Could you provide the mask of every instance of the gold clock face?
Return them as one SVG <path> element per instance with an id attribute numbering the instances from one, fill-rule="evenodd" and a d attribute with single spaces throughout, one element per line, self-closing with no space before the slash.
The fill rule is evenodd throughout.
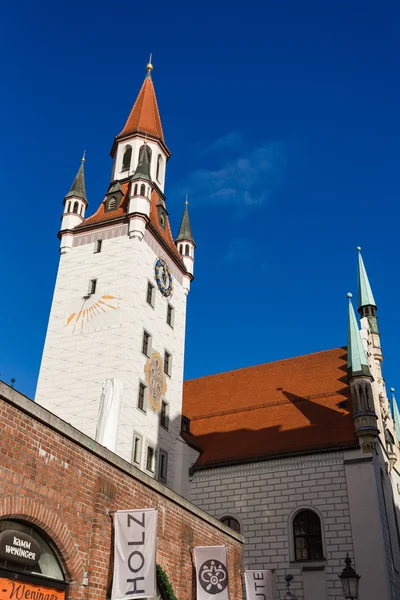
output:
<path id="1" fill-rule="evenodd" d="M 81 306 L 79 310 L 77 309 L 69 314 L 66 320 L 65 327 L 73 334 L 112 328 L 115 324 L 116 318 L 111 314 L 119 310 L 119 301 L 122 299 L 113 295 L 103 295 L 96 299 L 95 294 L 86 300 L 79 299 L 73 304 Z"/>
<path id="2" fill-rule="evenodd" d="M 163 362 L 159 353 L 160 352 L 154 352 L 151 356 L 150 360 L 146 363 L 145 368 L 146 381 L 148 385 L 148 399 L 151 409 L 155 412 L 161 408 L 161 398 L 165 395 L 167 388 L 165 375 L 163 371 Z"/>
<path id="3" fill-rule="evenodd" d="M 171 297 L 173 290 L 173 280 L 167 263 L 164 259 L 158 258 L 155 264 L 155 277 L 158 289 L 163 296 L 167 298 Z"/>

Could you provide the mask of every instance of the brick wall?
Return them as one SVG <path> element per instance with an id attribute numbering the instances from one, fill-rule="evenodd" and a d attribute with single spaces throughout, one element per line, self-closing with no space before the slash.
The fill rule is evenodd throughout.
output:
<path id="1" fill-rule="evenodd" d="M 275 569 L 278 599 L 282 596 L 285 588 L 284 576 L 288 573 L 294 574 L 294 582 L 291 587 L 299 600 L 304 599 L 303 566 L 311 567 L 294 562 L 293 550 L 291 546 L 290 521 L 292 514 L 301 507 L 316 509 L 322 518 L 326 561 L 323 565 L 325 574 L 325 592 L 319 597 L 331 600 L 343 600 L 343 594 L 338 574 L 343 570 L 345 554 L 353 555 L 350 518 L 347 494 L 343 453 L 337 452 L 242 465 L 195 472 L 192 484 L 192 501 L 216 517 L 232 515 L 240 521 L 246 541 L 244 553 L 244 565 L 246 569 Z"/>
<path id="2" fill-rule="evenodd" d="M 197 545 L 226 545 L 228 549 L 231 599 L 238 600 L 242 599 L 241 582 L 242 539 L 201 510 L 155 481 L 42 408 L 0 382 L 0 518 L 21 518 L 34 523 L 48 534 L 60 552 L 70 585 L 70 600 L 105 600 L 109 580 L 112 519 L 107 512 L 121 509 L 148 508 L 158 507 L 159 513 L 157 551 L 157 560 L 166 571 L 179 600 L 194 600 L 194 572 L 190 550 Z M 83 575 L 87 570 L 89 574 L 89 587 L 82 586 Z"/>

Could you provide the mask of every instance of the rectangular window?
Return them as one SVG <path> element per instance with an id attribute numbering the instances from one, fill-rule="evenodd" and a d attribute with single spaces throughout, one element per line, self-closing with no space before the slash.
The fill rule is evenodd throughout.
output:
<path id="1" fill-rule="evenodd" d="M 159 481 L 165 484 L 167 483 L 167 477 L 168 459 L 168 455 L 166 451 L 160 449 L 159 454 L 159 460 L 158 477 Z"/>
<path id="2" fill-rule="evenodd" d="M 154 306 L 154 297 L 155 287 L 149 282 L 148 281 L 147 292 L 147 297 L 146 299 L 148 304 L 150 304 L 153 308 Z"/>
<path id="3" fill-rule="evenodd" d="M 151 352 L 151 338 L 152 336 L 146 331 L 144 331 L 143 334 L 142 346 L 142 350 L 143 354 L 149 357 Z"/>
<path id="4" fill-rule="evenodd" d="M 165 351 L 164 356 L 164 372 L 169 376 L 171 376 L 172 362 L 172 355 L 167 351 Z"/>
<path id="5" fill-rule="evenodd" d="M 100 253 L 102 248 L 102 240 L 100 239 L 95 241 L 95 248 L 94 253 Z"/>
<path id="6" fill-rule="evenodd" d="M 90 295 L 95 294 L 97 286 L 97 279 L 93 279 L 89 281 L 89 287 L 88 291 Z"/>
<path id="7" fill-rule="evenodd" d="M 185 433 L 190 433 L 190 420 L 189 418 L 182 415 L 181 420 L 181 431 Z"/>
<path id="8" fill-rule="evenodd" d="M 133 443 L 132 458 L 132 462 L 137 465 L 141 465 L 142 443 L 142 437 L 135 433 Z"/>
<path id="9" fill-rule="evenodd" d="M 160 414 L 160 425 L 164 428 L 168 430 L 169 420 L 169 407 L 168 403 L 164 400 L 162 400 Z"/>
<path id="10" fill-rule="evenodd" d="M 153 447 L 149 446 L 147 448 L 146 467 L 147 470 L 153 473 L 154 471 L 155 455 L 155 451 Z"/>
<path id="11" fill-rule="evenodd" d="M 171 326 L 173 329 L 174 325 L 174 309 L 172 305 L 168 304 L 167 307 L 167 324 Z"/>
<path id="12" fill-rule="evenodd" d="M 145 412 L 145 404 L 146 386 L 141 382 L 139 383 L 138 398 L 138 408 L 141 410 Z"/>

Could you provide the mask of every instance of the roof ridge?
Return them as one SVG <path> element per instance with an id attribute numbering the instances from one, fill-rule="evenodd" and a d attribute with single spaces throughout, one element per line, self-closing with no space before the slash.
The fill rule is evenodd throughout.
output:
<path id="1" fill-rule="evenodd" d="M 190 379 L 184 380 L 184 383 L 214 377 L 231 373 L 235 373 L 241 371 L 248 370 L 267 365 L 272 365 L 278 363 L 285 362 L 296 359 L 300 358 L 304 358 L 308 356 L 312 356 L 325 353 L 332 352 L 335 350 L 347 350 L 347 346 L 342 346 L 338 347 L 332 348 L 326 350 L 322 350 L 292 357 L 289 357 L 268 362 L 239 368 L 208 375 L 197 377 Z"/>

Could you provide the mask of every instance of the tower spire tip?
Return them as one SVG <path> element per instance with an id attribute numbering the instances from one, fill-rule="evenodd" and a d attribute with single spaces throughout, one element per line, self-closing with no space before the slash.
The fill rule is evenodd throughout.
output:
<path id="1" fill-rule="evenodd" d="M 350 301 L 352 297 L 352 293 L 348 292 L 347 295 L 347 297 Z"/>
<path id="2" fill-rule="evenodd" d="M 151 73 L 154 67 L 153 68 L 152 59 L 152 53 L 150 53 L 149 61 L 146 66 L 147 72 L 148 72 L 148 76 L 151 76 Z"/>
<path id="3" fill-rule="evenodd" d="M 359 252 L 361 252 L 361 247 L 359 246 L 357 246 L 356 250 Z"/>

